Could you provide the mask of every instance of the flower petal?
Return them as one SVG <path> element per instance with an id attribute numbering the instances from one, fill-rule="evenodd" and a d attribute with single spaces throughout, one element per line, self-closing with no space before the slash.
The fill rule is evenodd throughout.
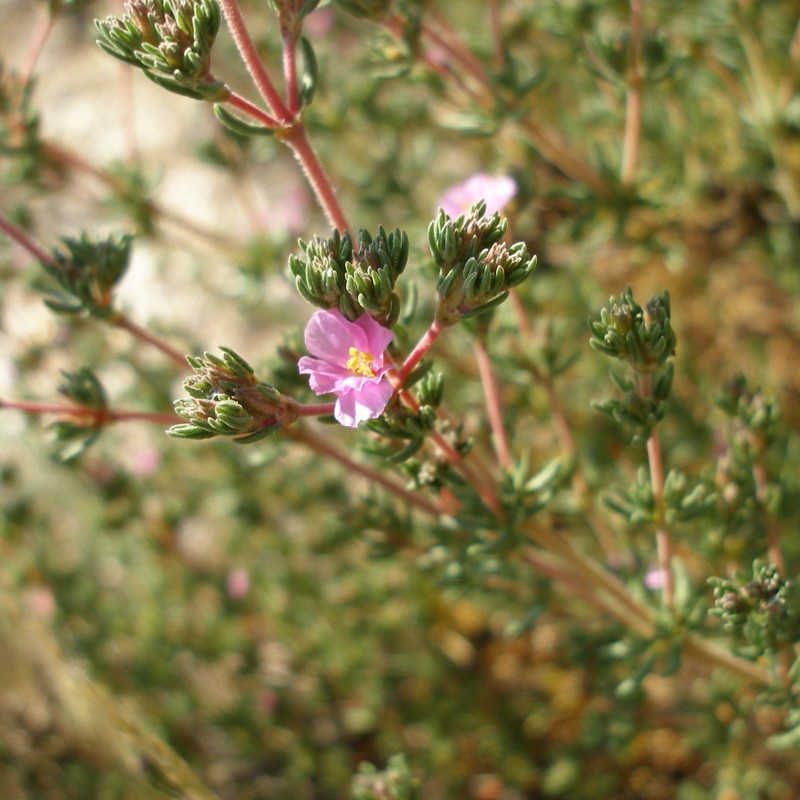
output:
<path id="1" fill-rule="evenodd" d="M 299 373 L 309 375 L 309 387 L 318 395 L 326 394 L 337 391 L 350 374 L 349 371 L 321 359 L 304 356 L 299 359 L 298 364 Z"/>
<path id="2" fill-rule="evenodd" d="M 338 422 L 347 427 L 356 427 L 363 421 L 376 418 L 382 414 L 392 394 L 392 386 L 386 379 L 379 382 L 367 382 L 359 392 L 355 390 L 342 392 L 337 399 L 334 410 L 334 415 Z"/>
<path id="3" fill-rule="evenodd" d="M 304 338 L 306 347 L 311 354 L 331 363 L 340 365 L 344 367 L 349 357 L 349 348 L 354 345 L 353 336 L 353 324 L 347 321 L 336 308 L 325 311 L 319 311 L 312 315 L 305 329 Z"/>
<path id="4" fill-rule="evenodd" d="M 379 368 L 383 366 L 383 355 L 386 349 L 392 340 L 394 335 L 391 330 L 381 325 L 373 318 L 368 314 L 364 314 L 353 324 L 364 332 L 366 339 L 363 348 L 360 343 L 355 345 L 363 352 L 369 352 L 375 360 L 375 366 Z"/>
<path id="5" fill-rule="evenodd" d="M 486 215 L 489 216 L 496 211 L 502 211 L 503 207 L 515 196 L 517 189 L 516 182 L 510 176 L 502 175 L 495 176 L 485 173 L 476 173 L 464 181 L 453 186 L 444 193 L 439 201 L 439 206 L 453 219 L 469 212 L 472 205 L 482 199 L 486 202 Z"/>

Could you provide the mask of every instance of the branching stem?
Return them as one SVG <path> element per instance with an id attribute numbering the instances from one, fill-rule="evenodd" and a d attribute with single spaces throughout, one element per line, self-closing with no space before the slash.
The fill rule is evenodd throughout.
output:
<path id="1" fill-rule="evenodd" d="M 273 117 L 277 118 L 282 124 L 291 124 L 293 118 L 267 72 L 245 25 L 237 0 L 219 0 L 227 24 L 242 59 L 255 85 Z"/>
<path id="2" fill-rule="evenodd" d="M 414 507 L 430 515 L 437 516 L 441 513 L 438 507 L 425 498 L 417 494 L 409 492 L 395 481 L 368 465 L 355 460 L 349 455 L 341 451 L 329 441 L 302 424 L 299 423 L 284 431 L 286 436 L 294 441 L 302 443 L 314 452 L 332 460 L 346 468 L 347 474 L 357 474 L 380 486 L 388 491 L 410 507 Z"/>

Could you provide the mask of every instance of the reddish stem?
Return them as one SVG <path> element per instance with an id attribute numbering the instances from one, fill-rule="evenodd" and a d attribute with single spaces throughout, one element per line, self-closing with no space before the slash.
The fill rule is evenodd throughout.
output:
<path id="1" fill-rule="evenodd" d="M 293 440 L 305 444 L 313 451 L 334 461 L 344 467 L 348 475 L 357 474 L 382 487 L 396 496 L 408 506 L 414 507 L 436 517 L 441 513 L 438 507 L 422 496 L 411 493 L 381 472 L 375 470 L 369 466 L 354 460 L 348 455 L 342 452 L 330 442 L 301 425 L 297 425 L 284 431 L 285 436 Z"/>
<path id="2" fill-rule="evenodd" d="M 94 409 L 82 406 L 70 406 L 23 401 L 14 401 L 0 400 L 0 409 L 18 410 L 28 414 L 43 415 L 53 415 L 72 418 L 93 420 L 95 425 L 103 425 L 116 422 L 137 421 L 145 421 L 162 424 L 171 425 L 180 419 L 174 414 L 126 410 Z"/>
<path id="3" fill-rule="evenodd" d="M 109 323 L 126 331 L 138 339 L 156 348 L 166 355 L 177 364 L 182 367 L 186 367 L 187 363 L 185 354 L 162 340 L 154 334 L 139 326 L 121 312 L 116 312 L 114 316 L 110 318 Z"/>
<path id="4" fill-rule="evenodd" d="M 334 411 L 335 403 L 321 403 L 317 404 L 297 404 L 299 417 L 325 416 L 332 415 Z"/>
<path id="5" fill-rule="evenodd" d="M 508 439 L 502 418 L 501 401 L 490 357 L 483 340 L 476 339 L 473 344 L 473 348 L 484 393 L 488 417 L 493 436 L 493 444 L 500 466 L 505 470 L 509 470 L 511 466 L 511 455 Z"/>
<path id="6" fill-rule="evenodd" d="M 630 187 L 633 183 L 637 166 L 641 129 L 641 95 L 642 81 L 639 68 L 639 62 L 641 43 L 641 0 L 631 0 L 630 26 L 631 32 L 629 48 L 629 65 L 625 125 L 623 143 L 623 155 L 620 180 L 623 187 Z"/>
<path id="7" fill-rule="evenodd" d="M 261 60 L 257 50 L 247 30 L 236 0 L 219 0 L 223 13 L 238 50 L 253 81 L 270 112 L 274 116 L 283 124 L 290 124 L 293 118 L 269 76 Z"/>
<path id="8" fill-rule="evenodd" d="M 297 36 L 286 30 L 282 30 L 281 34 L 283 49 L 283 63 L 284 79 L 287 93 L 288 105 L 288 109 L 293 118 L 296 118 L 300 111 L 300 102 L 298 90 L 296 55 L 296 48 Z"/>
<path id="9" fill-rule="evenodd" d="M 352 230 L 339 203 L 332 185 L 308 140 L 305 128 L 299 123 L 287 131 L 285 135 L 279 136 L 292 150 L 313 190 L 315 196 L 332 227 L 343 233 Z"/>
<path id="10" fill-rule="evenodd" d="M 500 15 L 500 0 L 491 0 L 490 5 L 490 21 L 492 33 L 494 57 L 494 64 L 495 68 L 498 72 L 502 72 L 506 66 L 506 56 L 503 43 L 503 36 Z"/>
<path id="11" fill-rule="evenodd" d="M 23 85 L 28 86 L 32 78 L 37 63 L 51 32 L 53 27 L 54 17 L 49 14 L 40 18 L 34 31 L 31 37 L 27 62 L 26 66 L 23 72 Z"/>
<path id="12" fill-rule="evenodd" d="M 231 91 L 230 95 L 223 101 L 254 119 L 262 123 L 269 128 L 278 128 L 281 124 L 276 120 L 261 109 L 243 97 Z"/>
<path id="13" fill-rule="evenodd" d="M 674 602 L 674 578 L 671 566 L 672 547 L 670 534 L 665 525 L 665 515 L 663 491 L 664 487 L 664 475 L 663 460 L 657 428 L 654 428 L 646 444 L 654 503 L 656 528 L 656 545 L 659 567 L 663 580 L 664 599 L 668 608 L 673 608 Z M 639 377 L 638 382 L 639 395 L 643 398 L 651 397 L 652 391 L 652 377 L 648 374 Z"/>
<path id="14" fill-rule="evenodd" d="M 55 263 L 51 255 L 42 248 L 22 229 L 0 214 L 0 231 L 3 232 L 29 252 L 32 256 L 42 263 L 53 264 Z"/>
<path id="15" fill-rule="evenodd" d="M 428 351 L 444 329 L 440 322 L 435 320 L 431 325 L 395 374 L 396 386 L 395 393 L 397 393 L 409 375 Z"/>

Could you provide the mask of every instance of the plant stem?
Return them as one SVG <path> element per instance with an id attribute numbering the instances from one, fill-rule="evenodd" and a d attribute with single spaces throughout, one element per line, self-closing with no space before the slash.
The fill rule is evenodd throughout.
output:
<path id="1" fill-rule="evenodd" d="M 664 482 L 663 460 L 657 428 L 654 426 L 647 441 L 646 446 L 655 513 L 655 533 L 657 554 L 659 569 L 663 582 L 663 594 L 665 602 L 668 608 L 673 609 L 674 593 L 674 580 L 671 567 L 671 541 L 669 533 L 665 527 L 665 513 L 663 492 Z M 642 398 L 650 397 L 652 380 L 650 374 L 637 377 L 638 392 Z"/>
<path id="2" fill-rule="evenodd" d="M 434 430 L 430 434 L 430 439 L 439 450 L 441 454 L 471 485 L 487 508 L 491 510 L 501 522 L 505 519 L 505 512 L 497 498 L 495 490 L 488 483 L 486 477 L 482 477 L 464 459 L 455 447 L 438 431 Z M 410 408 L 415 412 L 419 412 L 419 405 L 411 392 L 396 388 L 399 398 Z"/>
<path id="3" fill-rule="evenodd" d="M 422 20 L 422 35 L 433 47 L 442 51 L 461 69 L 442 69 L 431 56 L 420 47 L 420 58 L 430 68 L 449 80 L 457 82 L 469 95 L 471 100 L 487 112 L 495 113 L 498 102 L 495 89 L 480 62 L 468 48 L 459 40 L 457 35 L 442 18 L 436 18 L 436 28 Z M 571 150 L 561 139 L 558 134 L 533 121 L 530 117 L 524 117 L 519 123 L 529 141 L 543 157 L 571 178 L 587 185 L 601 198 L 611 198 L 613 192 L 607 181 L 588 165 L 584 156 Z M 401 39 L 403 34 L 403 21 L 390 15 L 383 22 L 394 37 Z M 463 80 L 464 73 L 473 78 L 476 87 L 469 88 Z"/>
<path id="4" fill-rule="evenodd" d="M 629 60 L 623 152 L 620 181 L 623 188 L 629 188 L 633 183 L 636 172 L 641 131 L 641 100 L 642 80 L 640 72 L 641 28 L 641 0 L 630 0 L 630 27 Z"/>
<path id="5" fill-rule="evenodd" d="M 276 128 L 280 127 L 280 123 L 265 112 L 249 101 L 231 90 L 229 95 L 223 102 L 228 104 L 258 121 L 263 123 L 267 128 Z"/>
<path id="6" fill-rule="evenodd" d="M 37 63 L 53 28 L 54 20 L 54 16 L 44 10 L 37 23 L 36 27 L 31 35 L 26 65 L 22 72 L 22 79 L 24 87 L 29 87 Z"/>
<path id="7" fill-rule="evenodd" d="M 300 121 L 285 133 L 279 132 L 278 137 L 291 148 L 331 226 L 342 233 L 351 231 L 351 227 L 339 203 L 334 189 L 330 181 L 309 142 L 304 125 Z"/>
<path id="8" fill-rule="evenodd" d="M 138 325 L 128 318 L 124 313 L 118 311 L 109 319 L 109 323 L 128 332 L 136 338 L 156 348 L 166 355 L 179 366 L 186 367 L 187 363 L 185 354 L 162 340 L 154 334 Z"/>
<path id="9" fill-rule="evenodd" d="M 395 374 L 396 386 L 395 392 L 397 393 L 402 386 L 409 375 L 425 355 L 445 328 L 436 319 L 430 326 L 400 367 Z"/>
<path id="10" fill-rule="evenodd" d="M 777 96 L 779 109 L 784 110 L 794 95 L 797 82 L 797 68 L 800 61 L 800 19 L 798 19 L 790 45 L 787 56 L 787 64 L 779 84 Z"/>
<path id="11" fill-rule="evenodd" d="M 20 245 L 39 261 L 43 263 L 54 264 L 53 257 L 42 248 L 30 237 L 28 233 L 14 224 L 0 213 L 0 230 Z"/>
<path id="12" fill-rule="evenodd" d="M 674 578 L 671 566 L 672 546 L 669 531 L 665 528 L 664 515 L 664 499 L 663 492 L 664 482 L 663 461 L 658 432 L 655 427 L 646 444 L 656 516 L 656 543 L 659 566 L 663 581 L 664 600 L 668 608 L 674 608 Z"/>
<path id="13" fill-rule="evenodd" d="M 786 577 L 786 569 L 777 530 L 769 516 L 765 506 L 768 482 L 763 460 L 763 456 L 759 456 L 753 467 L 753 473 L 756 489 L 756 497 L 759 503 L 764 519 L 764 524 L 768 547 L 768 559 L 777 569 L 781 577 Z"/>
<path id="14" fill-rule="evenodd" d="M 424 497 L 410 492 L 390 478 L 370 466 L 357 461 L 333 445 L 330 441 L 311 431 L 308 427 L 299 423 L 284 431 L 284 435 L 293 440 L 304 444 L 316 453 L 330 459 L 346 468 L 348 474 L 357 474 L 382 487 L 398 498 L 405 504 L 418 509 L 433 516 L 439 516 L 441 512 L 439 508 Z"/>
<path id="15" fill-rule="evenodd" d="M 283 62 L 284 80 L 286 88 L 288 104 L 288 110 L 292 117 L 296 118 L 300 111 L 300 103 L 298 89 L 296 55 L 296 48 L 297 36 L 289 31 L 282 29 L 281 33 L 283 56 Z"/>
<path id="16" fill-rule="evenodd" d="M 493 444 L 499 465 L 506 471 L 510 469 L 512 461 L 508 439 L 503 421 L 500 397 L 490 357 L 485 345 L 485 340 L 477 338 L 473 340 L 473 349 L 485 397 L 487 414 L 493 437 Z"/>
<path id="17" fill-rule="evenodd" d="M 150 332 L 133 322 L 123 312 L 117 311 L 107 320 L 110 324 L 125 330 L 138 339 L 155 347 L 182 367 L 186 365 L 185 355 Z M 52 265 L 57 264 L 52 256 L 37 244 L 27 233 L 0 214 L 0 229 L 24 248 L 35 258 L 40 262 Z"/>
<path id="18" fill-rule="evenodd" d="M 490 0 L 490 6 L 489 10 L 493 44 L 494 64 L 496 71 L 501 72 L 506 68 L 506 55 L 503 40 L 503 35 L 500 16 L 500 0 Z"/>
<path id="19" fill-rule="evenodd" d="M 118 422 L 143 421 L 168 425 L 174 424 L 178 419 L 177 415 L 170 413 L 150 412 L 126 410 L 96 409 L 85 406 L 73 406 L 26 401 L 0 400 L 0 409 L 16 410 L 30 415 L 52 415 L 63 417 L 92 420 L 94 425 L 100 426 Z"/>
<path id="20" fill-rule="evenodd" d="M 123 180 L 106 170 L 98 167 L 85 160 L 81 156 L 54 143 L 43 140 L 39 141 L 39 151 L 42 162 L 53 164 L 56 168 L 67 168 L 87 174 L 105 185 L 122 197 L 126 194 L 128 188 Z M 149 200 L 144 203 L 144 209 L 149 213 L 158 217 L 163 221 L 173 224 L 213 245 L 226 253 L 238 252 L 242 249 L 239 244 L 221 234 L 203 229 L 193 221 L 170 209 L 165 208 L 154 201 Z"/>
<path id="21" fill-rule="evenodd" d="M 236 0 L 219 0 L 227 24 L 237 48 L 254 83 L 270 112 L 282 124 L 291 124 L 293 118 L 269 76 L 263 64 L 256 48 L 248 32 Z"/>
<path id="22" fill-rule="evenodd" d="M 320 403 L 318 404 L 297 404 L 298 412 L 300 417 L 325 416 L 333 414 L 335 403 Z"/>

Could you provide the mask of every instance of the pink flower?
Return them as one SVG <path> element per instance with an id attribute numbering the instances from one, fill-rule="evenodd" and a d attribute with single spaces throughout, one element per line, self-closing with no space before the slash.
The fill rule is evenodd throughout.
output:
<path id="1" fill-rule="evenodd" d="M 493 176 L 486 173 L 476 173 L 461 183 L 454 185 L 443 194 L 439 201 L 439 206 L 453 219 L 468 213 L 475 203 L 481 200 L 486 201 L 486 216 L 501 211 L 517 192 L 517 186 L 512 177 L 505 175 Z"/>
<path id="2" fill-rule="evenodd" d="M 298 363 L 300 373 L 309 375 L 310 388 L 318 395 L 333 393 L 337 395 L 334 411 L 335 419 L 344 426 L 356 428 L 360 422 L 381 416 L 392 394 L 393 388 L 386 375 L 392 364 L 384 364 L 384 351 L 393 338 L 393 333 L 379 324 L 369 314 L 364 314 L 354 322 L 347 321 L 337 309 L 316 312 L 311 318 L 304 333 L 305 345 L 312 357 L 302 357 Z"/>
<path id="3" fill-rule="evenodd" d="M 248 573 L 242 569 L 235 569 L 228 573 L 226 581 L 226 589 L 229 596 L 234 599 L 240 599 L 246 596 L 250 589 L 250 579 Z"/>

